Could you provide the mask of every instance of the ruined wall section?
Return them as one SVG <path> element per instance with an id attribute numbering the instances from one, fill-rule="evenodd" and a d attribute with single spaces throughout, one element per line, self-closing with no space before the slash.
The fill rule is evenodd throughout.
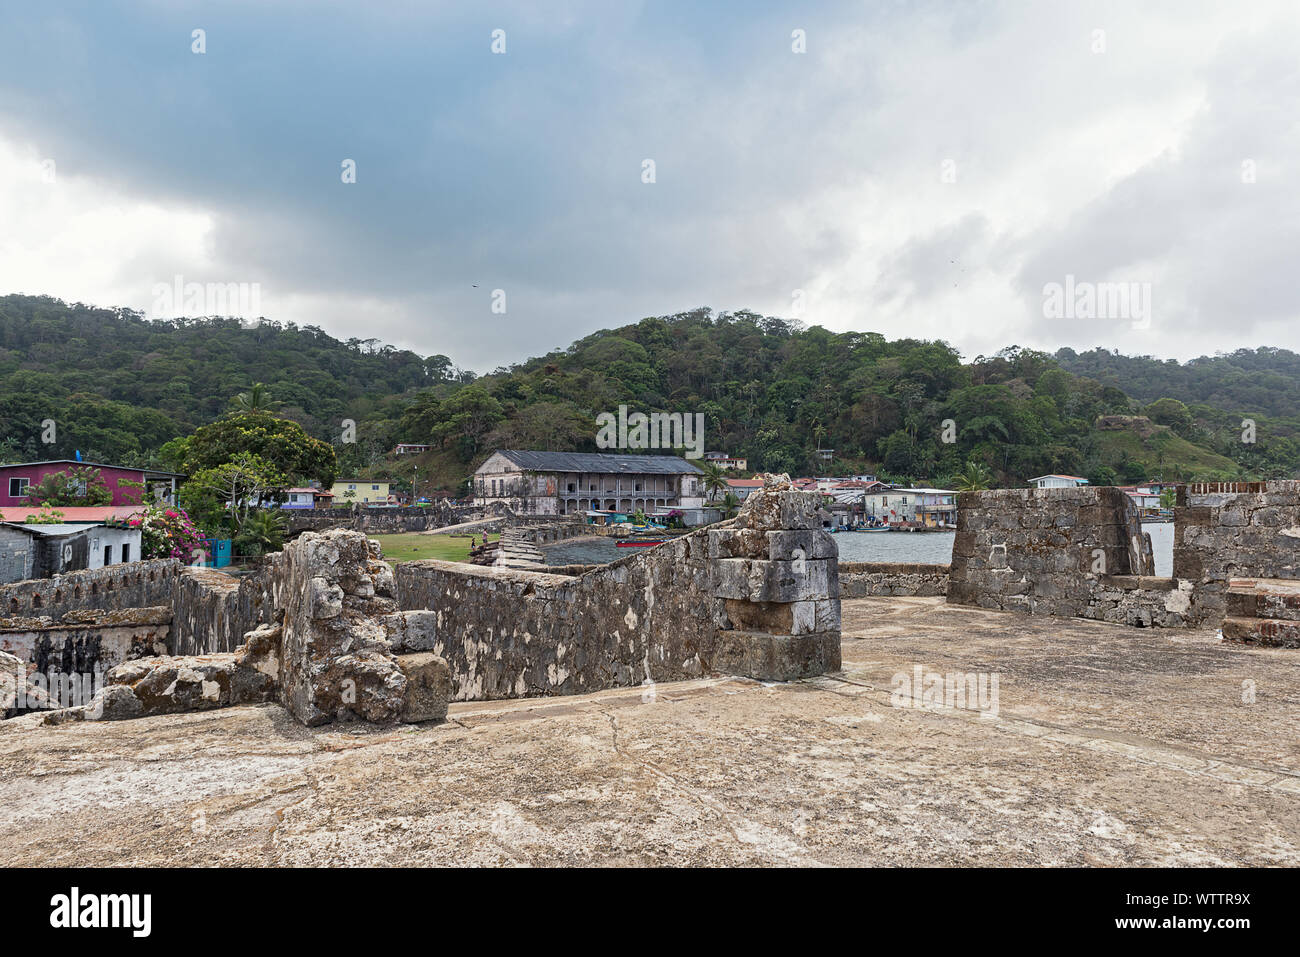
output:
<path id="1" fill-rule="evenodd" d="M 160 605 L 170 602 L 173 581 L 184 566 L 175 559 L 156 559 L 71 572 L 45 579 L 34 579 L 0 585 L 0 616 L 48 616 L 58 620 L 65 612 L 77 610 L 109 611 Z"/>
<path id="2" fill-rule="evenodd" d="M 281 701 L 298 720 L 310 726 L 337 720 L 365 720 L 379 723 L 404 719 L 409 679 L 389 642 L 389 618 L 395 611 L 392 570 L 380 558 L 378 546 L 356 531 L 335 530 L 305 535 L 272 557 L 269 570 L 273 601 L 279 621 L 279 685 Z"/>
<path id="3" fill-rule="evenodd" d="M 1138 511 L 1124 491 L 1109 487 L 1069 489 L 1007 489 L 960 493 L 947 600 L 981 607 L 1069 617 L 1087 617 L 1100 581 L 1109 576 L 1151 576 L 1154 566 L 1149 536 L 1142 532 Z"/>
<path id="4" fill-rule="evenodd" d="M 0 618 L 0 651 L 12 655 L 24 663 L 28 673 L 80 675 L 99 674 L 134 658 L 168 653 L 172 612 L 168 604 L 152 607 L 106 611 L 87 610 L 67 612 L 59 622 L 48 617 L 28 618 Z"/>
<path id="5" fill-rule="evenodd" d="M 169 599 L 174 612 L 171 653 L 177 655 L 207 655 L 232 652 L 242 643 L 245 634 L 272 617 L 269 566 L 264 565 L 257 573 L 235 577 L 212 569 L 187 567 L 176 577 Z"/>
<path id="6" fill-rule="evenodd" d="M 582 693 L 611 687 L 695 678 L 715 671 L 781 680 L 839 669 L 839 590 L 834 539 L 816 527 L 816 497 L 793 491 L 786 484 L 754 493 L 736 520 L 690 534 L 575 577 L 435 561 L 406 562 L 397 568 L 397 591 L 400 608 L 433 612 L 434 652 L 448 661 L 454 699 L 471 700 Z"/>
<path id="7" fill-rule="evenodd" d="M 843 599 L 879 596 L 915 596 L 922 597 L 945 596 L 948 590 L 950 571 L 950 564 L 851 562 L 839 562 L 839 579 Z"/>
<path id="8" fill-rule="evenodd" d="M 1229 593 L 1232 579 L 1257 579 L 1287 582 L 1300 579 L 1300 481 L 1283 480 L 1251 483 L 1193 483 L 1179 487 L 1175 506 L 1174 576 L 1194 582 L 1192 617 L 1210 627 L 1220 626 L 1229 612 Z"/>

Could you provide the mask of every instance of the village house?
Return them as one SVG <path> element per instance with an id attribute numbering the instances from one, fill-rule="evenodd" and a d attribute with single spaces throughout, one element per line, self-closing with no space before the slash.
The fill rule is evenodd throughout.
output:
<path id="1" fill-rule="evenodd" d="M 861 505 L 865 494 L 871 491 L 882 488 L 888 488 L 887 484 L 874 480 L 869 481 L 851 480 L 847 480 L 834 483 L 823 489 L 819 486 L 819 490 L 830 497 L 835 503 L 853 506 Z"/>
<path id="2" fill-rule="evenodd" d="M 876 487 L 866 490 L 863 496 L 863 515 L 871 520 L 893 524 L 907 522 L 930 526 L 956 525 L 956 491 L 930 488 L 911 488 L 880 486 L 878 482 Z"/>
<path id="3" fill-rule="evenodd" d="M 1089 484 L 1087 479 L 1075 476 L 1058 474 L 1050 474 L 1033 478 L 1028 481 L 1038 489 L 1056 488 L 1073 488 Z"/>
<path id="4" fill-rule="evenodd" d="M 1145 485 L 1137 486 L 1120 486 L 1121 491 L 1125 492 L 1138 508 L 1140 515 L 1145 516 L 1157 514 L 1161 511 L 1160 489 Z"/>
<path id="5" fill-rule="evenodd" d="M 139 505 L 143 496 L 169 504 L 175 505 L 178 481 L 185 477 L 181 474 L 162 470 L 122 467 L 91 462 L 63 459 L 0 465 L 0 507 L 29 505 L 28 488 L 39 484 L 45 476 L 78 468 L 95 469 L 99 471 L 99 479 L 112 495 L 110 506 Z M 118 484 L 124 481 L 138 483 L 145 488 L 140 489 Z"/>
<path id="6" fill-rule="evenodd" d="M 755 491 L 763 487 L 763 479 L 725 479 L 727 486 L 727 490 L 733 494 L 739 502 L 743 502 Z"/>
<path id="7" fill-rule="evenodd" d="M 705 452 L 705 460 L 724 470 L 747 471 L 747 458 L 729 456 L 726 452 Z"/>
<path id="8" fill-rule="evenodd" d="M 426 444 L 406 443 L 398 443 L 392 453 L 396 456 L 416 454 L 421 454 L 430 451 L 431 445 Z"/>
<path id="9" fill-rule="evenodd" d="M 598 511 L 629 513 L 639 511 L 648 513 L 673 509 L 702 510 L 705 501 L 700 469 L 686 460 L 668 455 L 634 455 L 516 450 L 496 450 L 476 469 L 472 483 L 475 504 L 484 506 L 499 502 L 522 514 L 567 515 Z"/>
<path id="10" fill-rule="evenodd" d="M 323 490 L 317 487 L 295 487 L 286 490 L 286 499 L 279 507 L 287 509 L 329 508 L 334 496 L 333 492 Z"/>
<path id="11" fill-rule="evenodd" d="M 93 569 L 141 560 L 141 532 L 139 528 L 112 527 L 100 524 L 40 524 L 0 522 L 0 584 L 49 577 L 71 571 Z"/>
<path id="12" fill-rule="evenodd" d="M 336 481 L 330 491 L 333 503 L 373 505 L 390 505 L 390 483 L 386 481 L 353 479 Z"/>

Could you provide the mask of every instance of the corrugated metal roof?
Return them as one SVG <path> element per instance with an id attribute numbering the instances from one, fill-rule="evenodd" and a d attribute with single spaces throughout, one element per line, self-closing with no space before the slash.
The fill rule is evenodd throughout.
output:
<path id="1" fill-rule="evenodd" d="M 533 471 L 549 471 L 599 473 L 702 474 L 702 470 L 684 459 L 666 455 L 628 455 L 604 453 L 553 452 L 520 450 L 497 450 L 495 454 L 500 454 L 522 469 Z"/>
<path id="2" fill-rule="evenodd" d="M 185 473 L 172 472 L 168 470 L 131 466 L 123 466 L 71 459 L 55 459 L 13 463 L 0 463 L 0 469 L 65 464 L 103 469 L 107 468 L 120 471 L 139 472 L 157 475 L 166 475 L 183 478 Z"/>
<path id="3" fill-rule="evenodd" d="M 6 526 L 18 528 L 31 533 L 43 536 L 55 537 L 87 531 L 102 526 L 87 524 L 46 524 L 3 522 Z"/>

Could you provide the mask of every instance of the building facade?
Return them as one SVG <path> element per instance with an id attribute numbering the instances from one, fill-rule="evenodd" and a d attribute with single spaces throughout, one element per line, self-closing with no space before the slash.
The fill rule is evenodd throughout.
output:
<path id="1" fill-rule="evenodd" d="M 863 498 L 863 515 L 868 519 L 889 524 L 906 522 L 934 526 L 956 525 L 956 491 L 928 488 L 910 488 L 877 486 L 866 491 Z"/>
<path id="2" fill-rule="evenodd" d="M 724 470 L 748 471 L 747 459 L 742 457 L 734 457 L 722 452 L 705 452 L 705 460 Z"/>
<path id="3" fill-rule="evenodd" d="M 1028 481 L 1038 489 L 1054 488 L 1073 488 L 1089 484 L 1087 479 L 1075 476 L 1056 474 L 1051 474 L 1033 478 Z"/>
<path id="4" fill-rule="evenodd" d="M 123 467 L 73 460 L 44 460 L 16 464 L 0 465 L 0 507 L 25 505 L 29 502 L 27 495 L 29 487 L 39 485 L 45 476 L 78 468 L 98 469 L 100 480 L 112 495 L 111 506 L 139 505 L 143 496 L 175 505 L 177 484 L 185 476 L 167 471 Z M 138 489 L 118 483 L 128 481 L 143 485 L 145 489 Z"/>
<path id="5" fill-rule="evenodd" d="M 764 483 L 762 479 L 726 479 L 727 490 L 733 494 L 739 502 L 743 502 L 752 494 L 763 487 Z"/>
<path id="6" fill-rule="evenodd" d="M 141 531 L 137 528 L 119 528 L 100 525 L 0 523 L 0 583 L 50 577 L 70 571 L 99 568 L 141 560 Z"/>
<path id="7" fill-rule="evenodd" d="M 388 505 L 390 496 L 389 482 L 385 481 L 355 479 L 336 481 L 331 489 L 333 504 L 357 504 Z"/>
<path id="8" fill-rule="evenodd" d="M 688 461 L 673 456 L 497 450 L 476 469 L 472 482 L 475 505 L 505 504 L 520 514 L 567 515 L 598 511 L 622 512 L 701 509 L 704 503 L 700 469 Z"/>

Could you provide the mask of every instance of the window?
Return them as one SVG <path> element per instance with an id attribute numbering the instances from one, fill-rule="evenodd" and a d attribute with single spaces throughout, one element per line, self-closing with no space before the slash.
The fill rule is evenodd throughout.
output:
<path id="1" fill-rule="evenodd" d="M 112 564 L 112 545 L 106 545 L 104 548 L 104 558 L 103 563 L 106 567 Z"/>
<path id="2" fill-rule="evenodd" d="M 28 478 L 10 478 L 9 483 L 9 497 L 22 497 L 27 495 L 27 490 L 30 483 Z"/>
<path id="3" fill-rule="evenodd" d="M 379 485 L 375 484 L 371 487 L 372 492 L 373 491 L 378 491 L 379 489 Z"/>
<path id="4" fill-rule="evenodd" d="M 121 560 L 124 564 L 130 561 L 130 543 L 124 543 L 121 547 Z"/>

